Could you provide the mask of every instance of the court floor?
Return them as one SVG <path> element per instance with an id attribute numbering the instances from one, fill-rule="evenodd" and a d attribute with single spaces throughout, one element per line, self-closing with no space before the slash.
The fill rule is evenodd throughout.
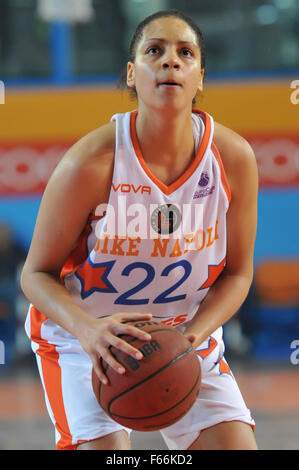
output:
<path id="1" fill-rule="evenodd" d="M 298 396 L 299 384 L 298 366 L 280 365 L 273 366 L 250 365 L 237 361 L 233 363 L 229 361 L 247 404 L 251 410 L 256 423 L 256 438 L 260 450 L 299 450 L 299 400 Z M 0 371 L 0 450 L 54 450 L 54 435 L 51 423 L 46 412 L 41 386 L 33 358 L 29 357 L 15 366 L 12 370 Z M 132 445 L 135 450 L 158 450 L 167 449 L 159 432 L 142 433 L 133 431 L 132 436 Z"/>

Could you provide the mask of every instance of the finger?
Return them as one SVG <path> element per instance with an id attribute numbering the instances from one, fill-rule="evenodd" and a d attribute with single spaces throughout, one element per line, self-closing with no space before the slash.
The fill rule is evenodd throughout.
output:
<path id="1" fill-rule="evenodd" d="M 134 313 L 120 313 L 119 316 L 119 321 L 122 322 L 128 322 L 144 320 L 144 321 L 149 320 L 152 318 L 152 314 L 150 313 L 136 313 L 132 312 Z"/>
<path id="2" fill-rule="evenodd" d="M 186 335 L 187 338 L 191 343 L 195 341 L 196 337 L 196 335 L 192 334 L 188 334 L 190 335 Z"/>
<path id="3" fill-rule="evenodd" d="M 194 343 L 196 339 L 196 335 L 192 334 L 188 334 L 190 335 L 186 335 L 187 340 L 192 344 Z"/>
<path id="4" fill-rule="evenodd" d="M 110 349 L 104 349 L 101 354 L 102 357 L 109 366 L 119 374 L 124 374 L 126 370 L 125 369 L 123 365 L 117 361 L 111 352 Z M 112 340 L 110 343 L 113 344 Z"/>
<path id="5" fill-rule="evenodd" d="M 114 336 L 111 340 L 111 344 L 117 349 L 123 352 L 124 354 L 129 355 L 138 360 L 140 360 L 143 358 L 143 354 L 139 350 L 120 338 L 121 337 Z"/>
<path id="6" fill-rule="evenodd" d="M 97 376 L 100 381 L 101 382 L 106 385 L 108 384 L 108 379 L 104 372 L 102 368 L 100 358 L 96 355 L 91 356 L 91 357 L 94 370 Z"/>
<path id="7" fill-rule="evenodd" d="M 149 340 L 151 339 L 151 335 L 147 332 L 128 324 L 120 324 L 115 327 L 114 332 L 119 335 L 122 334 L 126 334 L 137 338 L 143 340 Z"/>

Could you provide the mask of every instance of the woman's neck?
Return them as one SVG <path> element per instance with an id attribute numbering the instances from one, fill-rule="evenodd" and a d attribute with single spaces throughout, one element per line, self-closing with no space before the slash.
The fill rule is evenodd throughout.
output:
<path id="1" fill-rule="evenodd" d="M 150 110 L 150 112 L 144 111 L 141 106 L 139 110 L 136 122 L 136 130 L 139 143 L 145 161 L 154 165 L 157 164 L 185 166 L 194 156 L 194 141 L 193 134 L 192 119 L 190 109 L 183 112 L 162 114 L 160 111 Z"/>

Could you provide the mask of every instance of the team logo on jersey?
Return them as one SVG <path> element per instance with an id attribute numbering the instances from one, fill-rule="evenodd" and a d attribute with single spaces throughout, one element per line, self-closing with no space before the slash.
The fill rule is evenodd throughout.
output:
<path id="1" fill-rule="evenodd" d="M 198 186 L 200 186 L 204 188 L 205 189 L 198 190 L 194 192 L 193 199 L 195 199 L 202 198 L 210 195 L 214 192 L 215 188 L 214 184 L 212 187 L 208 187 L 209 181 L 210 183 L 210 178 L 207 172 L 202 172 L 200 178 L 198 182 Z"/>
<path id="2" fill-rule="evenodd" d="M 213 194 L 214 190 L 215 190 L 215 186 L 213 185 L 212 187 L 208 187 L 201 190 L 195 191 L 194 196 L 193 194 L 193 199 L 196 199 L 206 197 L 212 194 Z"/>
<path id="3" fill-rule="evenodd" d="M 202 172 L 200 178 L 199 182 L 198 183 L 199 186 L 204 187 L 208 185 L 210 179 L 207 172 Z"/>
<path id="4" fill-rule="evenodd" d="M 169 234 L 175 231 L 179 226 L 181 222 L 181 214 L 178 208 L 171 204 L 163 204 L 165 205 L 158 206 L 153 212 L 151 216 L 151 226 L 157 233 L 162 234 Z"/>
<path id="5" fill-rule="evenodd" d="M 208 187 L 209 181 L 210 183 L 210 178 L 207 172 L 202 172 L 200 178 L 198 182 L 198 186 L 200 186 L 204 188 L 205 189 L 198 190 L 194 192 L 193 199 L 195 199 L 202 198 L 210 195 L 214 192 L 215 188 L 214 184 L 212 187 Z"/>

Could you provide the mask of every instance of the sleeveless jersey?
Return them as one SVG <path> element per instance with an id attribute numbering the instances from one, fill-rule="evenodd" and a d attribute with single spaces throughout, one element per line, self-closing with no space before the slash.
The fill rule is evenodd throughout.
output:
<path id="1" fill-rule="evenodd" d="M 136 132 L 137 111 L 114 115 L 112 119 L 116 124 L 116 136 L 113 176 L 108 203 L 98 206 L 95 213 L 91 214 L 85 229 L 61 272 L 61 279 L 75 303 L 92 316 L 103 317 L 122 312 L 151 312 L 154 320 L 163 322 L 183 330 L 199 309 L 201 303 L 214 283 L 225 267 L 226 255 L 226 215 L 230 200 L 230 190 L 219 153 L 213 141 L 213 120 L 210 114 L 193 109 L 192 118 L 196 154 L 190 165 L 180 177 L 169 185 L 164 184 L 151 172 L 142 155 Z M 31 305 L 26 324 L 27 333 L 33 330 L 43 337 L 42 330 L 46 333 L 56 329 L 58 334 L 63 330 Z M 216 339 L 220 341 L 222 334 L 222 327 L 215 332 Z"/>

